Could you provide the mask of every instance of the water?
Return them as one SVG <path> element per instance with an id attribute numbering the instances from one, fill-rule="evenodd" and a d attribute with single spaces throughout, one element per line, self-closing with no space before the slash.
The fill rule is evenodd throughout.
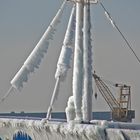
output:
<path id="1" fill-rule="evenodd" d="M 16 119 L 2 119 L 1 117 L 0 122 L 0 138 L 3 140 L 92 140 L 113 140 L 139 140 L 140 138 L 140 125 L 136 125 L 127 123 L 116 123 L 105 121 L 94 121 L 93 120 L 91 124 L 80 124 L 73 121 L 69 123 L 52 121 L 48 122 L 45 119 L 41 120 L 36 120 Z M 113 127 L 111 128 L 110 126 L 114 126 L 114 129 Z"/>

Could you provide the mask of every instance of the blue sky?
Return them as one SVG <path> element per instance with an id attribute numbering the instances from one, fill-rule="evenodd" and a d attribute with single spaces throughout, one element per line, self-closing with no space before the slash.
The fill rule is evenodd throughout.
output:
<path id="1" fill-rule="evenodd" d="M 37 43 L 56 13 L 62 2 L 62 0 L 56 0 L 55 2 L 51 0 L 26 0 L 22 1 L 16 0 L 0 0 L 0 71 L 0 96 L 1 98 L 8 89 L 10 85 L 10 81 L 22 65 L 31 51 Z M 92 5 L 91 11 L 92 27 L 92 35 L 93 39 L 92 43 L 93 47 L 93 55 L 94 67 L 98 73 L 106 79 L 116 82 L 123 82 L 132 86 L 132 108 L 136 110 L 136 122 L 140 122 L 139 115 L 140 117 L 140 112 L 139 108 L 140 104 L 139 100 L 140 96 L 139 94 L 140 90 L 139 86 L 140 82 L 139 74 L 140 68 L 140 64 L 138 64 L 131 52 L 127 47 L 121 37 L 115 29 L 114 30 L 104 15 L 104 12 L 99 5 Z M 47 55 L 44 59 L 40 67 L 40 69 L 30 76 L 30 80 L 25 85 L 21 93 L 17 92 L 11 95 L 0 107 L 0 112 L 23 111 L 31 112 L 40 111 L 46 111 L 48 107 L 55 81 L 54 76 L 57 60 L 58 59 L 67 22 L 70 11 L 71 4 L 68 4 L 63 17 L 61 24 L 58 28 L 56 35 L 49 48 Z M 139 38 L 140 34 L 140 19 L 139 15 L 140 11 L 140 0 L 105 0 L 102 1 L 120 28 L 132 45 L 138 56 L 140 57 L 140 46 L 139 48 L 140 40 Z M 65 83 L 61 84 L 60 96 L 59 96 L 54 108 L 57 111 L 63 110 L 66 105 L 67 99 L 71 94 L 71 75 L 72 71 L 71 68 Z M 104 110 L 110 110 L 100 95 L 97 101 L 93 98 L 93 111 Z"/>

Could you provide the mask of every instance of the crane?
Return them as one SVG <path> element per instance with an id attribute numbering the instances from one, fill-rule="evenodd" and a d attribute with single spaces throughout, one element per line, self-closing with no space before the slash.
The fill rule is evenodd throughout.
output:
<path id="1" fill-rule="evenodd" d="M 135 117 L 135 111 L 131 110 L 131 87 L 126 85 L 120 84 L 115 84 L 114 86 L 117 88 L 119 88 L 119 98 L 117 98 L 114 96 L 109 88 L 98 75 L 94 74 L 96 73 L 94 71 L 93 75 L 95 82 L 96 85 L 99 91 L 109 106 L 111 110 L 112 114 L 112 117 L 113 121 L 127 122 L 131 122 L 133 120 L 131 119 Z"/>

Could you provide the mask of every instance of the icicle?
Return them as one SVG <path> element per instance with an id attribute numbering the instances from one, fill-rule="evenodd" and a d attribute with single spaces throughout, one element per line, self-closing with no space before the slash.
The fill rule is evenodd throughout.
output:
<path id="1" fill-rule="evenodd" d="M 82 102 L 82 95 L 83 79 L 83 34 L 82 30 L 83 26 L 83 3 L 81 2 L 77 2 L 76 5 L 76 25 L 75 42 L 74 59 L 73 76 L 73 91 L 74 101 L 76 117 L 75 119 L 79 121 L 83 120 L 82 119 L 82 114 L 81 110 Z"/>
<path id="2" fill-rule="evenodd" d="M 83 94 L 82 105 L 83 121 L 88 122 L 91 120 L 92 112 L 92 53 L 91 40 L 90 36 L 91 38 L 90 30 L 91 26 L 90 19 L 90 4 L 88 3 L 84 5 L 84 18 L 83 35 Z"/>
<path id="3" fill-rule="evenodd" d="M 66 1 L 64 1 L 61 7 L 58 11 L 56 15 L 49 26 L 44 34 L 32 52 L 24 63 L 24 65 L 22 67 L 12 80 L 11 83 L 13 87 L 19 90 L 23 86 L 23 82 L 27 82 L 28 80 L 28 78 L 29 74 L 35 70 L 35 68 L 38 68 L 40 63 L 41 63 L 41 61 L 44 56 L 44 55 L 47 51 L 50 41 L 51 40 L 53 39 L 53 35 L 56 29 L 56 25 L 60 22 L 60 18 L 64 9 L 64 8 Z"/>
<path id="4" fill-rule="evenodd" d="M 71 12 L 71 14 L 68 25 L 67 29 L 63 43 L 63 44 L 60 55 L 57 65 L 57 68 L 55 76 L 56 78 L 60 76 L 63 77 L 61 76 L 65 77 L 66 76 L 66 72 L 67 72 L 70 66 L 71 59 L 72 53 L 72 47 L 74 35 L 75 25 L 75 4 Z"/>

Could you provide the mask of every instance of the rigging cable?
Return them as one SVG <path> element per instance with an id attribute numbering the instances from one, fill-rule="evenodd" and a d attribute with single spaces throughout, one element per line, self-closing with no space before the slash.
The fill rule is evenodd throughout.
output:
<path id="1" fill-rule="evenodd" d="M 4 96 L 0 99 L 0 104 L 4 102 L 13 91 L 15 89 L 11 86 Z"/>
<path id="2" fill-rule="evenodd" d="M 124 35 L 116 24 L 114 20 L 113 19 L 110 14 L 104 6 L 101 1 L 99 2 L 102 8 L 104 9 L 106 17 L 109 19 L 113 27 L 117 29 L 118 33 L 119 32 L 123 39 L 126 43 L 129 48 L 132 52 L 139 63 L 140 65 L 140 59 L 137 55 L 135 51 L 133 50 L 132 45 L 131 46 L 129 42 Z"/>

